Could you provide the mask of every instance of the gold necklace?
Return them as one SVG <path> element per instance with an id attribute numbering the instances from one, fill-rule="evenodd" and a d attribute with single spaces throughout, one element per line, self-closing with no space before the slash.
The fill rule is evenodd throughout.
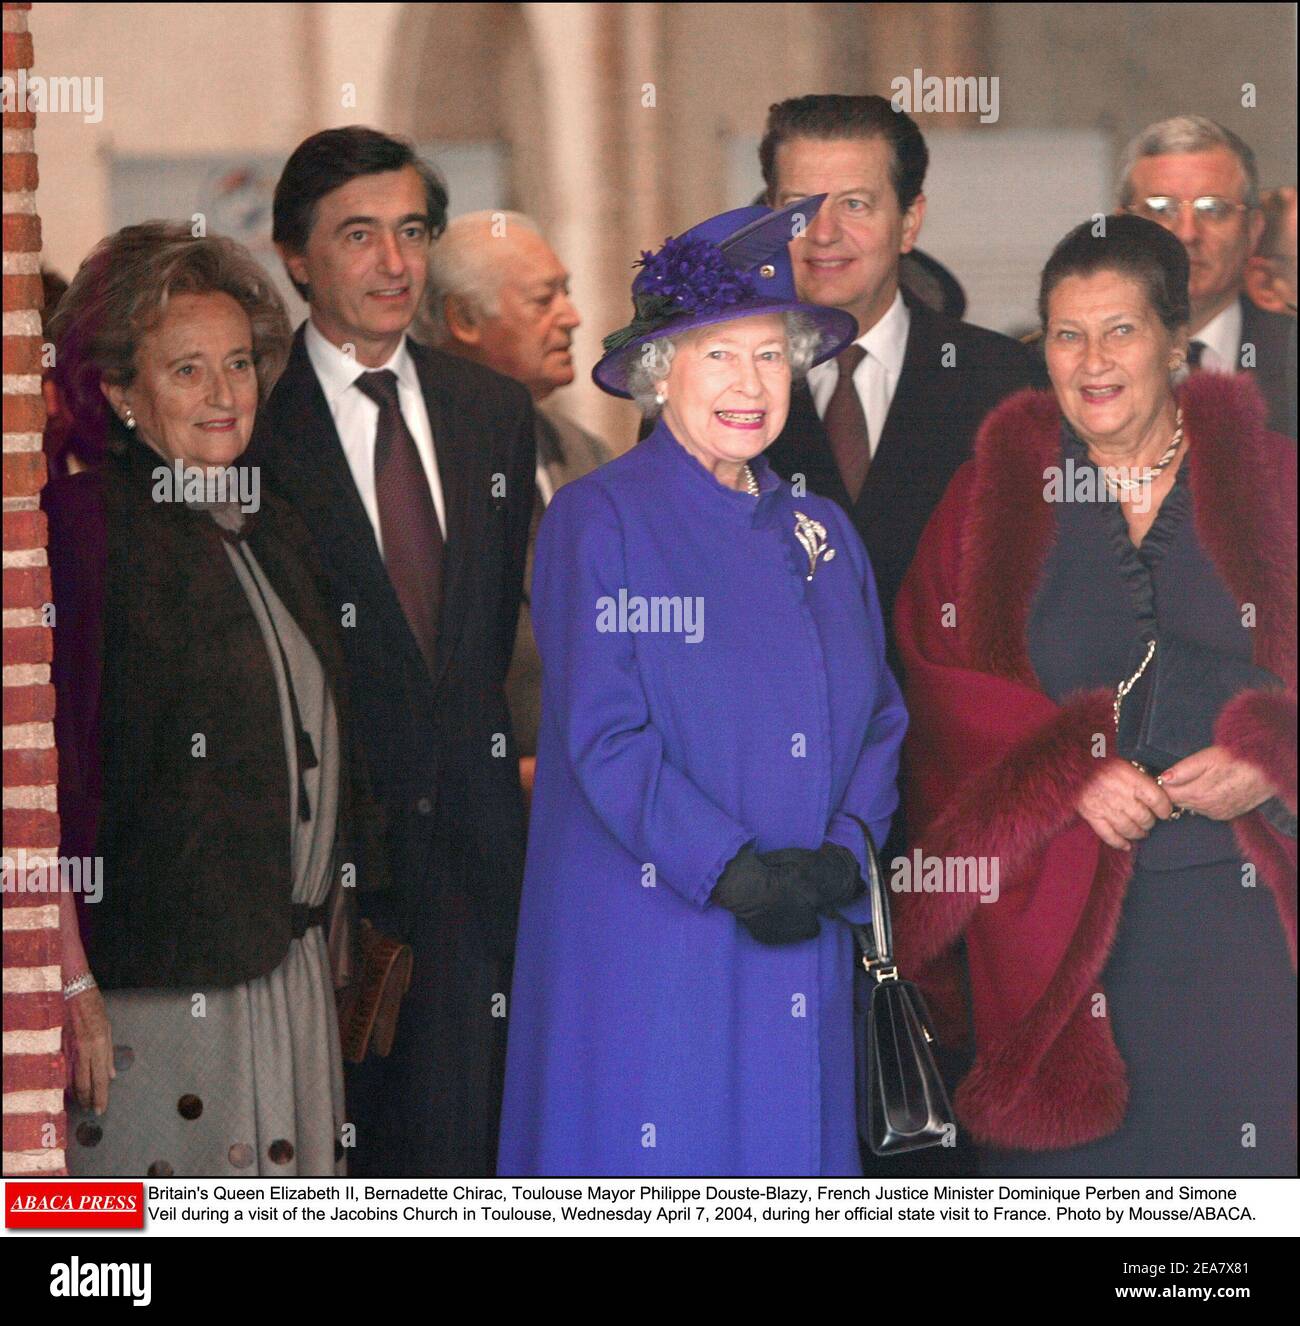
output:
<path id="1" fill-rule="evenodd" d="M 749 465 L 746 462 L 743 466 L 747 494 L 758 499 L 760 492 L 759 486 Z"/>

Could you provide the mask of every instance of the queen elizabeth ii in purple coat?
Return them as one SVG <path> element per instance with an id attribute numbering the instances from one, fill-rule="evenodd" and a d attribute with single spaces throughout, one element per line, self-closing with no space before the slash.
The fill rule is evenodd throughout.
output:
<path id="1" fill-rule="evenodd" d="M 882 842 L 897 802 L 896 771 L 907 714 L 888 666 L 871 566 L 850 522 L 833 502 L 791 490 L 760 455 L 785 423 L 792 376 L 840 349 L 856 332 L 848 314 L 796 303 L 785 244 L 821 202 L 815 198 L 774 213 L 755 207 L 713 218 L 648 256 L 634 289 L 637 319 L 610 339 L 595 377 L 602 387 L 662 411 L 653 432 L 629 453 L 557 492 L 539 528 L 531 604 L 543 669 L 542 721 L 513 991 L 499 1167 L 501 1175 L 857 1175 L 852 1024 L 853 940 L 847 920 L 867 920 L 859 873 L 865 865 L 859 817 Z"/>

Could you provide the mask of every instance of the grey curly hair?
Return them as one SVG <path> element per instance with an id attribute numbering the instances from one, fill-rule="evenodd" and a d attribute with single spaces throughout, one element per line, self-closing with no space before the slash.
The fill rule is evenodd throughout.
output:
<path id="1" fill-rule="evenodd" d="M 656 399 L 657 391 L 656 384 L 665 378 L 679 342 L 693 333 L 689 331 L 646 342 L 638 349 L 627 370 L 626 386 L 646 419 L 657 418 L 663 406 Z M 805 314 L 791 311 L 781 314 L 785 327 L 791 371 L 795 380 L 801 379 L 812 365 L 822 345 L 822 334 L 816 324 Z"/>

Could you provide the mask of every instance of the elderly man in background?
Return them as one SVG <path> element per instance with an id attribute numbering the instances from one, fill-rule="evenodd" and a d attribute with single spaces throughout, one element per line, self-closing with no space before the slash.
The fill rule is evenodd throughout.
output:
<path id="1" fill-rule="evenodd" d="M 1262 310 L 1297 317 L 1297 190 L 1293 185 L 1270 190 L 1263 196 L 1261 204 L 1264 226 L 1258 249 L 1247 265 L 1245 280 L 1246 292 L 1253 303 Z"/>
<path id="2" fill-rule="evenodd" d="M 1202 115 L 1181 115 L 1148 126 L 1127 147 L 1120 166 L 1119 209 L 1155 220 L 1175 233 L 1187 249 L 1190 262 L 1189 292 L 1191 309 L 1188 366 L 1226 373 L 1252 372 L 1267 405 L 1269 428 L 1296 437 L 1296 326 L 1293 319 L 1258 307 L 1245 293 L 1247 266 L 1259 247 L 1264 226 L 1256 162 L 1251 148 L 1236 134 Z"/>
<path id="3" fill-rule="evenodd" d="M 541 667 L 530 615 L 533 552 L 540 515 L 557 489 L 612 458 L 605 444 L 554 409 L 549 400 L 555 391 L 573 382 L 572 334 L 582 321 L 569 295 L 569 273 L 529 217 L 514 212 L 482 211 L 454 218 L 432 253 L 426 303 L 415 333 L 440 349 L 468 358 L 522 383 L 540 407 L 536 412 L 537 470 L 524 593 L 511 669 L 506 686 L 526 789 L 530 788 L 540 715 Z"/>

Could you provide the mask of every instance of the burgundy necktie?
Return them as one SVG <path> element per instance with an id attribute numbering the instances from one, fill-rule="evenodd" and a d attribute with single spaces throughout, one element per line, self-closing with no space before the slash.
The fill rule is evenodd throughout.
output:
<path id="1" fill-rule="evenodd" d="M 435 675 L 438 610 L 441 598 L 443 539 L 426 474 L 414 439 L 406 424 L 399 405 L 397 376 L 390 369 L 363 373 L 355 385 L 379 406 L 374 460 L 377 501 L 384 557 L 390 580 L 431 675 Z"/>
<path id="2" fill-rule="evenodd" d="M 827 406 L 823 421 L 829 437 L 833 454 L 851 502 L 857 502 L 870 465 L 869 431 L 862 404 L 853 382 L 853 374 L 866 355 L 865 349 L 856 343 L 843 350 L 836 358 L 839 376 Z"/>

